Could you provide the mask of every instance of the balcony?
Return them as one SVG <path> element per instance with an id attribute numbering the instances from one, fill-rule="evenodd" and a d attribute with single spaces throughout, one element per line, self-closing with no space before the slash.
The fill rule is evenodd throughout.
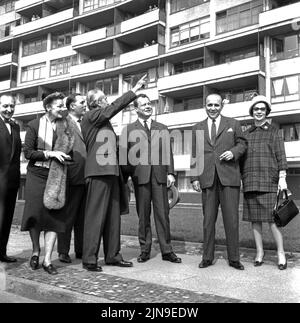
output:
<path id="1" fill-rule="evenodd" d="M 99 60 L 86 63 L 74 66 L 71 67 L 70 72 L 72 77 L 85 76 L 83 75 L 91 74 L 95 74 L 105 70 L 106 68 L 106 60 L 104 59 L 100 60 Z"/>
<path id="2" fill-rule="evenodd" d="M 160 10 L 158 9 L 147 13 L 143 14 L 131 19 L 125 21 L 121 23 L 120 30 L 121 33 L 123 33 L 136 29 L 140 28 L 149 24 L 152 24 L 156 22 L 159 22 L 160 18 Z"/>
<path id="3" fill-rule="evenodd" d="M 206 84 L 211 83 L 216 83 L 222 80 L 231 79 L 235 79 L 241 77 L 249 76 L 257 74 L 262 73 L 264 69 L 263 62 L 260 56 L 253 57 L 237 61 L 227 63 L 183 73 L 165 77 L 160 79 L 158 82 L 158 87 L 160 92 L 164 93 L 171 92 Z"/>
<path id="4" fill-rule="evenodd" d="M 286 21 L 287 22 L 299 17 L 300 7 L 300 2 L 288 5 L 278 8 L 261 13 L 259 17 L 259 23 L 260 27 L 265 27 L 276 24 L 281 23 Z"/>
<path id="5" fill-rule="evenodd" d="M 15 7 L 15 11 L 18 13 L 20 13 L 29 8 L 39 5 L 43 4 L 44 0 L 18 0 L 20 1 L 16 1 Z"/>
<path id="6" fill-rule="evenodd" d="M 47 16 L 34 21 L 29 22 L 21 25 L 14 28 L 13 33 L 14 36 L 20 36 L 29 33 L 41 31 L 45 31 L 44 30 L 65 22 L 72 19 L 73 17 L 74 9 L 72 8 L 54 14 L 52 15 Z"/>
<path id="7" fill-rule="evenodd" d="M 107 36 L 107 27 L 106 27 L 104 28 L 103 28 L 92 31 L 82 34 L 76 36 L 72 38 L 72 45 L 74 48 L 74 49 L 89 45 L 92 45 L 101 40 L 105 39 Z"/>
<path id="8" fill-rule="evenodd" d="M 6 81 L 1 81 L 0 84 L 0 91 L 3 91 L 8 90 L 16 86 L 16 82 L 9 80 L 4 80 Z"/>
<path id="9" fill-rule="evenodd" d="M 17 66 L 17 55 L 11 53 L 9 54 L 8 54 L 0 56 L 0 68 L 6 66 L 13 64 Z"/>
<path id="10" fill-rule="evenodd" d="M 45 111 L 43 107 L 43 103 L 40 101 L 36 102 L 34 102 L 23 104 L 17 104 L 15 108 L 15 112 L 14 115 L 15 117 L 19 117 L 29 115 L 33 115 L 43 113 L 45 113 Z"/>
<path id="11" fill-rule="evenodd" d="M 300 160 L 300 141 L 294 141 L 292 142 L 285 142 L 285 149 L 288 162 L 299 162 Z"/>
<path id="12" fill-rule="evenodd" d="M 147 60 L 152 58 L 156 58 L 157 57 L 164 52 L 164 46 L 157 44 L 150 46 L 126 53 L 120 55 L 120 65 L 122 66 L 138 62 L 139 61 Z"/>

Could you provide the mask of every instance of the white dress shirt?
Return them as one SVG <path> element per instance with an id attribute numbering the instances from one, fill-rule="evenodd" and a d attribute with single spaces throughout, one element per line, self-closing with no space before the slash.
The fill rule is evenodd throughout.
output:
<path id="1" fill-rule="evenodd" d="M 149 130 L 151 130 L 152 120 L 151 118 L 150 118 L 146 120 L 142 119 L 143 118 L 138 118 L 138 119 L 144 128 L 145 126 L 144 122 L 146 121 L 148 126 Z"/>
<path id="2" fill-rule="evenodd" d="M 79 129 L 81 133 L 81 126 L 79 121 L 80 119 L 71 114 L 69 114 L 69 115 L 75 123 Z"/>
<path id="3" fill-rule="evenodd" d="M 211 118 L 208 118 L 208 124 L 209 136 L 211 140 L 211 138 L 212 126 L 213 122 Z M 218 132 L 221 120 L 221 116 L 220 114 L 216 120 L 216 134 L 218 134 Z"/>

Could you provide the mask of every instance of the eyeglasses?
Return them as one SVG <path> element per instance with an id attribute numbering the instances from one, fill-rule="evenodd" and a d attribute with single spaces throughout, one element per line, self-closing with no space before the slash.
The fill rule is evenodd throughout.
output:
<path id="1" fill-rule="evenodd" d="M 255 107 L 254 106 L 253 111 L 257 112 L 260 111 L 265 112 L 266 110 L 266 108 L 264 107 L 259 108 L 261 107 Z"/>

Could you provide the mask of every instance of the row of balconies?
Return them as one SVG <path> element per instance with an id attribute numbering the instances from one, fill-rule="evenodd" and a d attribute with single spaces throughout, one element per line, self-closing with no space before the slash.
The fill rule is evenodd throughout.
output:
<path id="1" fill-rule="evenodd" d="M 37 20 L 26 23 L 15 28 L 13 34 L 14 36 L 18 36 L 32 32 L 41 30 L 67 21 L 74 18 L 74 9 L 71 8 Z M 261 13 L 259 17 L 259 24 L 261 28 L 266 28 L 269 26 L 279 23 L 286 23 L 287 21 L 292 22 L 293 19 L 298 18 L 298 13 L 300 10 L 300 2 L 288 5 Z M 159 10 L 154 10 L 134 18 L 128 20 L 121 23 L 120 33 L 123 33 L 148 24 L 157 20 L 159 15 Z M 31 1 L 27 0 L 19 0 L 16 4 L 16 11 L 20 12 L 29 6 L 39 5 L 40 4 L 48 1 L 35 0 Z"/>

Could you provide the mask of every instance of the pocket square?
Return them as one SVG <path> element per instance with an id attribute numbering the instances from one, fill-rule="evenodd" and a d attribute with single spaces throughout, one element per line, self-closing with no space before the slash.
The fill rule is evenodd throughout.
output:
<path id="1" fill-rule="evenodd" d="M 233 129 L 231 127 L 230 130 L 229 128 L 227 132 L 233 132 Z"/>

